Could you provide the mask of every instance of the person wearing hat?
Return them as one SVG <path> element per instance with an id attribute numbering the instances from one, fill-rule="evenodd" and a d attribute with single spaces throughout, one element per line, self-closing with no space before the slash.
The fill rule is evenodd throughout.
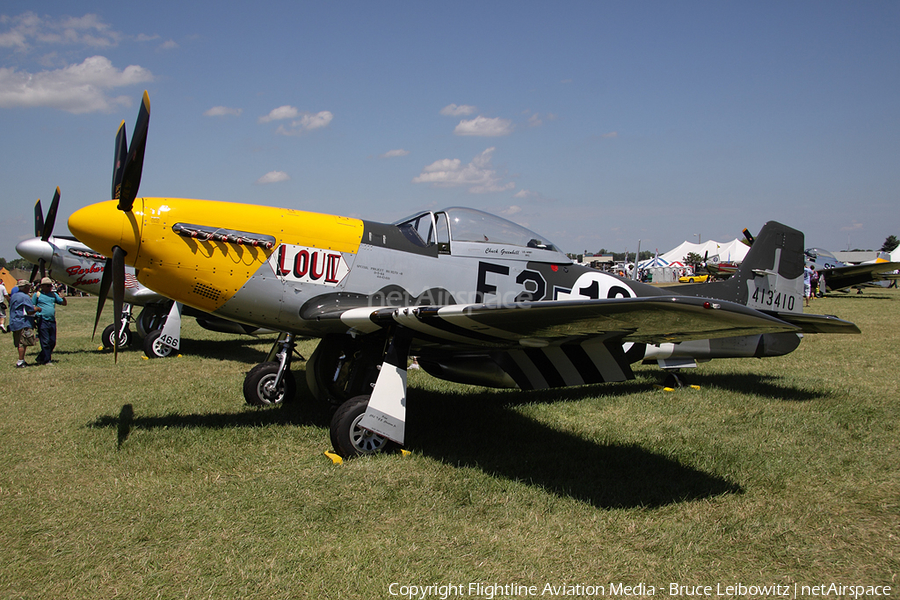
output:
<path id="1" fill-rule="evenodd" d="M 14 293 L 10 296 L 9 311 L 9 328 L 12 332 L 14 345 L 18 351 L 18 360 L 15 367 L 20 368 L 28 366 L 25 360 L 26 347 L 35 345 L 34 320 L 34 315 L 42 309 L 34 306 L 32 299 L 29 295 L 31 288 L 31 283 L 26 280 L 18 280 Z"/>
<path id="2" fill-rule="evenodd" d="M 35 293 L 32 299 L 35 306 L 39 311 L 37 318 L 37 334 L 40 342 L 41 350 L 36 359 L 36 364 L 52 364 L 52 353 L 57 343 L 57 327 L 55 313 L 57 304 L 65 306 L 68 301 L 53 290 L 53 282 L 48 276 L 41 279 L 39 291 Z"/>

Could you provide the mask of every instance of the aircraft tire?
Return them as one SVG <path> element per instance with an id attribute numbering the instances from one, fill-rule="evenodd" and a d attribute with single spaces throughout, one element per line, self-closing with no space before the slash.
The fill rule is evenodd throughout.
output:
<path id="1" fill-rule="evenodd" d="M 158 329 L 147 334 L 143 343 L 143 349 L 146 356 L 151 359 L 160 358 L 165 358 L 172 355 L 175 349 L 159 341 L 162 331 Z"/>
<path id="2" fill-rule="evenodd" d="M 359 422 L 365 413 L 371 395 L 361 395 L 350 399 L 343 403 L 333 416 L 330 425 L 330 434 L 332 445 L 336 453 L 344 458 L 348 458 L 388 451 L 396 445 L 388 439 L 358 427 Z"/>
<path id="3" fill-rule="evenodd" d="M 247 373 L 243 385 L 243 393 L 246 402 L 253 406 L 266 406 L 294 401 L 296 394 L 296 380 L 290 369 L 286 372 L 278 389 L 271 389 L 271 385 L 277 376 L 279 366 L 278 362 L 271 361 L 258 364 Z"/>
<path id="4" fill-rule="evenodd" d="M 113 323 L 105 328 L 102 334 L 102 342 L 105 349 L 112 349 L 115 345 L 115 336 L 116 326 Z M 124 348 L 130 346 L 132 339 L 132 333 L 128 327 L 126 327 L 120 336 L 119 343 L 119 348 Z"/>

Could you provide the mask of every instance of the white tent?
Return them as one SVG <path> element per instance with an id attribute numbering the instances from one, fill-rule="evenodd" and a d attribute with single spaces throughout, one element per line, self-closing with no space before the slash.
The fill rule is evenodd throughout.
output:
<path id="1" fill-rule="evenodd" d="M 684 262 L 685 257 L 690 253 L 695 253 L 701 257 L 718 255 L 720 261 L 729 262 L 741 262 L 744 258 L 749 250 L 748 246 L 738 239 L 735 239 L 730 242 L 722 243 L 711 240 L 703 243 L 692 243 L 686 241 L 674 249 L 660 256 L 663 259 L 670 263 L 677 261 Z"/>
<path id="2" fill-rule="evenodd" d="M 718 255 L 720 261 L 733 262 L 741 262 L 749 251 L 749 247 L 738 239 L 729 242 L 721 243 L 712 240 L 707 242 L 698 244 L 685 241 L 674 249 L 648 260 L 639 263 L 639 268 L 652 276 L 652 281 L 658 283 L 664 283 L 677 281 L 678 277 L 691 271 L 685 268 L 685 258 L 692 252 L 703 258 Z"/>

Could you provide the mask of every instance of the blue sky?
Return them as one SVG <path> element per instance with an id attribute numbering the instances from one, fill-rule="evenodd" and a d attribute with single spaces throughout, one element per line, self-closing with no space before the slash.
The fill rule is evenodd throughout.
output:
<path id="1" fill-rule="evenodd" d="M 6 0 L 0 12 L 0 257 L 15 258 L 14 243 L 32 234 L 34 201 L 41 197 L 46 211 L 56 185 L 63 191 L 57 234 L 75 209 L 109 198 L 115 130 L 124 119 L 130 135 L 144 88 L 149 91 L 152 110 L 140 195 L 202 198 L 280 206 L 391 222 L 421 209 L 460 205 L 486 209 L 542 233 L 567 252 L 637 249 L 667 251 L 685 240 L 733 240 L 745 226 L 755 233 L 766 220 L 777 220 L 805 231 L 807 246 L 878 248 L 887 236 L 900 234 L 900 2 L 651 2 L 251 2 L 29 2 Z"/>

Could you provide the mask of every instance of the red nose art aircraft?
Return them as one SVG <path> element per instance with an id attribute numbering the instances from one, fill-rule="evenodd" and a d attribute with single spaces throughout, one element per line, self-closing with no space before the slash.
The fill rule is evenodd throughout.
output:
<path id="1" fill-rule="evenodd" d="M 542 236 L 496 216 L 464 207 L 424 212 L 392 224 L 272 207 L 179 198 L 136 198 L 149 118 L 149 99 L 145 96 L 132 143 L 113 178 L 116 199 L 85 207 L 71 216 L 68 226 L 78 239 L 113 259 L 114 295 L 119 296 L 125 263 L 133 266 L 142 284 L 186 305 L 235 321 L 289 333 L 279 361 L 259 364 L 246 377 L 244 393 L 290 398 L 295 389 L 289 366 L 294 335 L 322 338 L 306 367 L 310 387 L 318 397 L 340 404 L 331 423 L 331 442 L 342 457 L 373 452 L 405 439 L 406 366 L 409 355 L 435 377 L 471 384 L 532 389 L 621 381 L 634 377 L 629 364 L 646 356 L 684 356 L 694 359 L 785 354 L 797 347 L 801 333 L 860 333 L 854 324 L 833 317 L 802 314 L 803 233 L 772 221 L 764 226 L 737 273 L 725 282 L 663 289 L 578 266 Z"/>

